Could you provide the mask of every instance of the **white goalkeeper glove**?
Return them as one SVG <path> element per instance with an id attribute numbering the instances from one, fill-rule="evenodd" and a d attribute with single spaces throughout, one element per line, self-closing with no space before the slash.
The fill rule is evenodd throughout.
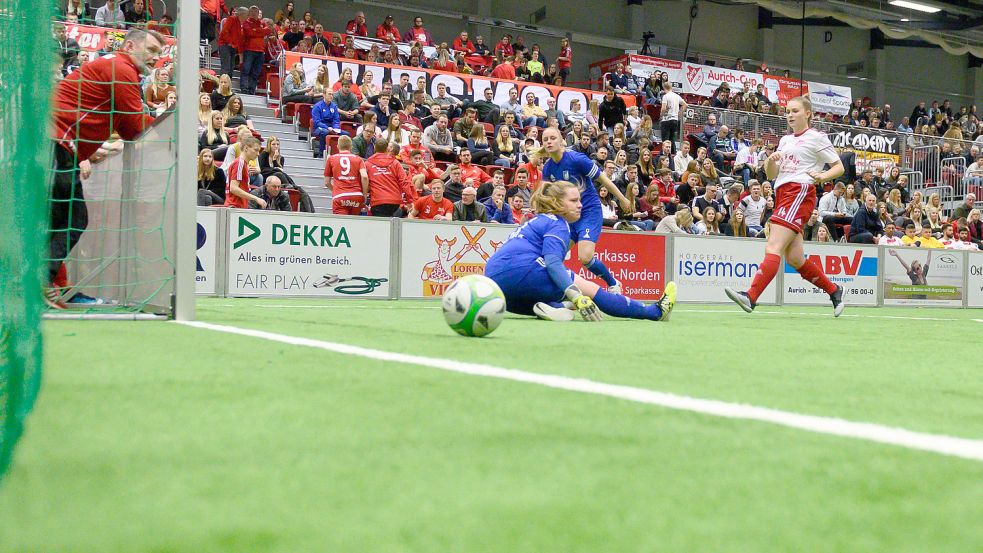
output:
<path id="1" fill-rule="evenodd" d="M 578 311 L 584 320 L 590 322 L 600 322 L 603 318 L 602 313 L 590 297 L 584 295 L 576 285 L 571 285 L 564 291 L 565 295 L 572 303 L 574 309 Z"/>

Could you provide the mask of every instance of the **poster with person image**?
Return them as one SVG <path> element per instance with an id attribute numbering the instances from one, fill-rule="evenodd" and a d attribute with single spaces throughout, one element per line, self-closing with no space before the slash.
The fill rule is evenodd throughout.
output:
<path id="1" fill-rule="evenodd" d="M 908 248 L 887 248 L 884 257 L 884 305 L 913 305 L 962 307 L 965 290 L 964 269 L 965 253 L 939 249 Z"/>

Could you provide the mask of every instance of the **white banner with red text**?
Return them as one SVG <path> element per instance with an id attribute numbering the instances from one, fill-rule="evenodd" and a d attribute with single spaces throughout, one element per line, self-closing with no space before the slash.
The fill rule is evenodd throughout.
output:
<path id="1" fill-rule="evenodd" d="M 526 94 L 532 92 L 537 98 L 539 106 L 546 106 L 548 98 L 555 98 L 558 110 L 570 111 L 570 102 L 575 99 L 580 100 L 580 110 L 586 113 L 590 99 L 603 99 L 603 92 L 549 85 L 505 80 L 493 78 L 402 66 L 372 63 L 356 60 L 290 52 L 285 52 L 284 65 L 288 68 L 299 62 L 303 65 L 308 84 L 314 81 L 320 66 L 326 66 L 329 84 L 337 82 L 345 68 L 350 69 L 356 84 L 362 84 L 367 72 L 371 72 L 372 81 L 380 90 L 383 82 L 390 81 L 398 85 L 401 75 L 407 75 L 411 86 L 415 89 L 419 78 L 424 77 L 426 81 L 426 92 L 431 96 L 437 97 L 437 86 L 444 83 L 448 95 L 453 96 L 463 102 L 484 100 L 484 89 L 491 88 L 494 93 L 493 103 L 500 106 L 509 101 L 509 90 L 517 87 L 523 102 Z M 630 106 L 636 103 L 634 96 L 623 95 L 623 99 Z"/>

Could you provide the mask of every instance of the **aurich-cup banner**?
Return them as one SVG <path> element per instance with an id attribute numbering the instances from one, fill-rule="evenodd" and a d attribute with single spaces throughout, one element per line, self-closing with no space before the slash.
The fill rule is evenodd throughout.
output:
<path id="1" fill-rule="evenodd" d="M 665 236 L 648 233 L 603 231 L 595 248 L 595 257 L 603 262 L 622 286 L 623 294 L 634 299 L 651 301 L 658 300 L 664 292 L 665 280 L 665 260 L 666 240 Z M 605 283 L 582 266 L 577 257 L 576 246 L 573 246 L 565 263 L 567 267 L 583 278 L 593 281 L 602 287 L 606 287 Z"/>
<path id="2" fill-rule="evenodd" d="M 832 85 L 815 82 L 808 82 L 808 89 L 809 97 L 814 111 L 824 113 L 830 113 L 838 115 L 848 115 L 852 100 L 852 90 L 848 87 Z"/>
<path id="3" fill-rule="evenodd" d="M 486 262 L 517 227 L 513 225 L 496 225 L 468 224 L 461 222 L 419 221 L 401 220 L 400 277 L 400 297 L 421 298 L 440 297 L 457 278 L 471 274 L 483 274 Z"/>
<path id="4" fill-rule="evenodd" d="M 603 92 L 542 84 L 517 82 L 487 77 L 393 65 L 368 63 L 363 61 L 293 52 L 285 52 L 285 65 L 288 69 L 298 62 L 304 67 L 307 83 L 314 82 L 318 66 L 326 65 L 329 83 L 336 83 L 345 67 L 351 69 L 356 84 L 362 84 L 367 71 L 372 72 L 372 82 L 381 89 L 383 81 L 390 80 L 398 85 L 401 75 L 407 75 L 415 90 L 419 76 L 426 78 L 426 90 L 429 95 L 436 97 L 438 84 L 446 84 L 447 94 L 455 97 L 462 101 L 473 101 L 484 100 L 484 90 L 490 87 L 494 93 L 493 102 L 499 106 L 508 102 L 511 88 L 519 88 L 519 101 L 525 105 L 525 95 L 531 92 L 537 97 L 538 104 L 545 109 L 549 98 L 555 99 L 559 110 L 570 111 L 570 102 L 575 99 L 580 100 L 580 110 L 586 114 L 590 99 L 603 100 Z M 628 106 L 636 105 L 635 96 L 621 95 Z"/>
<path id="5" fill-rule="evenodd" d="M 711 237 L 673 235 L 673 278 L 678 288 L 678 301 L 685 302 L 731 303 L 724 291 L 724 286 L 746 291 L 765 256 L 765 240 L 726 239 Z M 758 300 L 758 304 L 775 304 L 777 299 L 777 285 L 774 280 L 764 291 Z"/>
<path id="6" fill-rule="evenodd" d="M 196 294 L 211 295 L 216 293 L 217 261 L 218 217 L 218 212 L 216 208 L 203 208 L 199 207 L 196 214 L 197 223 L 196 264 Z"/>
<path id="7" fill-rule="evenodd" d="M 388 220 L 361 217 L 285 215 L 261 211 L 230 210 L 228 229 L 228 296 L 388 297 L 392 278 L 390 263 L 392 223 Z"/>
<path id="8" fill-rule="evenodd" d="M 964 270 L 964 252 L 940 249 L 924 249 L 915 247 L 887 248 L 884 257 L 884 305 L 909 305 L 962 306 L 965 291 Z"/>
<path id="9" fill-rule="evenodd" d="M 817 261 L 830 280 L 844 288 L 844 301 L 850 305 L 876 306 L 878 301 L 878 249 L 874 247 L 867 247 L 821 244 L 806 242 L 803 248 L 808 259 Z M 804 280 L 794 268 L 783 261 L 784 271 L 783 304 L 806 304 L 829 305 L 829 296 L 825 291 Z"/>
<path id="10" fill-rule="evenodd" d="M 971 252 L 967 254 L 968 274 L 967 291 L 969 307 L 983 307 L 983 253 Z"/>

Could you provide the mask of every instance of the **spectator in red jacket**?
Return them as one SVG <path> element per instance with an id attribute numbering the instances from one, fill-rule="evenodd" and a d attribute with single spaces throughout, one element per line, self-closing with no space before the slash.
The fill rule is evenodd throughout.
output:
<path id="1" fill-rule="evenodd" d="M 462 31 L 458 37 L 454 39 L 452 46 L 455 51 L 463 51 L 467 55 L 475 54 L 475 46 L 469 39 L 469 35 L 467 31 Z"/>
<path id="2" fill-rule="evenodd" d="M 376 30 L 376 38 L 386 41 L 392 44 L 399 42 L 401 35 L 398 28 L 394 25 L 394 19 L 392 15 L 387 15 L 383 23 L 378 26 Z"/>
<path id="3" fill-rule="evenodd" d="M 565 84 L 569 76 L 572 59 L 572 50 L 570 47 L 568 39 L 565 37 L 561 39 L 559 55 L 556 60 L 558 71 L 558 75 L 562 82 L 562 84 Z"/>
<path id="4" fill-rule="evenodd" d="M 49 266 L 49 282 L 55 280 L 62 263 L 87 227 L 88 219 L 81 180 L 91 173 L 90 160 L 114 131 L 124 140 L 135 140 L 153 120 L 145 111 L 140 83 L 141 76 L 156 64 L 166 40 L 158 32 L 134 29 L 126 33 L 122 46 L 115 53 L 86 63 L 58 83 L 55 89 L 52 128 L 54 143 L 54 181 L 51 191 L 51 208 Z M 45 297 L 51 307 L 62 307 L 56 291 Z"/>
<path id="5" fill-rule="evenodd" d="M 375 153 L 365 161 L 365 167 L 368 173 L 370 202 L 371 202 L 370 215 L 378 217 L 395 217 L 402 204 L 416 200 L 415 189 L 406 174 L 399 159 L 388 153 L 389 142 L 384 138 L 377 138 L 375 144 Z"/>
<path id="6" fill-rule="evenodd" d="M 503 58 L 509 57 L 514 55 L 514 50 L 511 41 L 512 37 L 508 34 L 504 35 L 501 40 L 495 47 L 494 52 L 497 56 L 500 52 Z"/>
<path id="7" fill-rule="evenodd" d="M 364 37 L 368 37 L 368 33 L 365 16 L 363 12 L 360 11 L 355 13 L 355 19 L 349 21 L 346 26 L 346 33 L 349 35 Z"/>
<path id="8" fill-rule="evenodd" d="M 491 77 L 500 79 L 515 80 L 516 74 L 514 63 L 514 58 L 511 56 L 507 56 L 502 63 L 494 67 L 490 75 Z"/>
<path id="9" fill-rule="evenodd" d="M 215 27 L 217 22 L 221 20 L 224 15 L 232 13 L 226 5 L 224 0 L 200 0 L 200 39 L 210 41 L 216 39 Z"/>
<path id="10" fill-rule="evenodd" d="M 260 10 L 254 6 L 249 9 L 248 17 L 243 23 L 243 57 L 242 72 L 240 78 L 240 90 L 245 94 L 255 94 L 256 89 L 264 61 L 265 41 L 269 33 L 269 27 L 261 18 Z"/>
<path id="11" fill-rule="evenodd" d="M 242 26 L 247 17 L 248 12 L 247 8 L 239 7 L 234 14 L 229 16 L 223 20 L 220 33 L 218 37 L 218 41 L 221 70 L 220 74 L 232 75 L 237 54 L 243 53 L 243 35 Z"/>
<path id="12" fill-rule="evenodd" d="M 424 46 L 434 46 L 433 40 L 430 34 L 423 26 L 423 18 L 418 16 L 414 18 L 413 27 L 407 31 L 403 36 L 403 42 L 409 43 L 418 42 Z"/>

